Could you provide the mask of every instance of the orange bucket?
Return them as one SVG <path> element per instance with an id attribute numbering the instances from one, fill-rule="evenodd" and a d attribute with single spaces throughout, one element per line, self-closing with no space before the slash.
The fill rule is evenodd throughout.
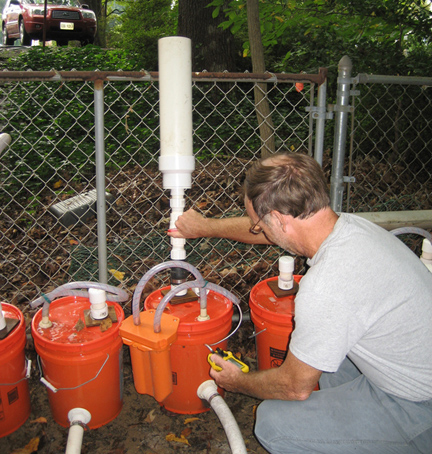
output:
<path id="1" fill-rule="evenodd" d="M 29 388 L 26 373 L 27 369 L 24 349 L 26 344 L 26 330 L 24 318 L 20 310 L 14 306 L 6 303 L 2 303 L 3 314 L 5 318 L 19 320 L 18 324 L 12 329 L 6 337 L 0 340 L 0 437 L 6 436 L 18 429 L 28 419 L 31 410 Z"/>
<path id="2" fill-rule="evenodd" d="M 210 350 L 203 344 L 212 344 L 224 338 L 229 334 L 232 324 L 232 317 L 233 311 L 232 302 L 227 298 L 211 290 L 207 296 L 207 311 L 210 319 L 206 321 L 198 321 L 197 318 L 200 314 L 200 306 L 198 301 L 175 304 L 168 303 L 166 307 L 165 312 L 179 319 L 177 338 L 170 347 L 171 372 L 173 387 L 172 393 L 160 403 L 169 411 L 182 414 L 195 414 L 208 411 L 209 407 L 197 396 L 197 388 L 205 381 L 211 379 L 209 374 L 210 366 L 207 360 Z M 162 289 L 149 294 L 144 303 L 146 310 L 156 309 L 163 296 Z M 212 347 L 213 349 L 220 348 L 227 350 L 227 340 Z"/>
<path id="3" fill-rule="evenodd" d="M 65 427 L 69 427 L 68 412 L 75 407 L 86 408 L 91 414 L 91 420 L 88 425 L 92 429 L 97 428 L 115 419 L 121 411 L 123 402 L 123 369 L 122 340 L 119 334 L 119 327 L 124 318 L 124 312 L 119 304 L 107 302 L 109 308 L 113 305 L 117 319 L 105 332 L 98 326 L 86 327 L 84 314 L 90 307 L 89 298 L 68 296 L 54 301 L 50 304 L 50 319 L 53 324 L 51 328 L 43 329 L 39 327 L 42 316 L 42 308 L 32 319 L 32 332 L 36 351 L 40 357 L 44 380 L 47 382 L 49 403 L 55 421 Z"/>
<path id="4" fill-rule="evenodd" d="M 258 370 L 264 370 L 280 366 L 286 356 L 290 337 L 293 330 L 294 308 L 295 295 L 276 297 L 272 289 L 269 287 L 268 282 L 277 281 L 278 277 L 272 277 L 259 283 L 252 288 L 249 301 L 251 319 L 255 327 Z M 297 283 L 301 280 L 302 276 L 294 275 L 294 279 Z"/>

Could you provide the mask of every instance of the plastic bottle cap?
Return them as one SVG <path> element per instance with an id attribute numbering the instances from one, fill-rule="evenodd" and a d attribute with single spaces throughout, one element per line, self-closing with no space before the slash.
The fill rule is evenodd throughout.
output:
<path id="1" fill-rule="evenodd" d="M 287 272 L 292 273 L 294 270 L 294 258 L 291 256 L 283 256 L 279 258 L 279 270 L 282 272 Z"/>
<path id="2" fill-rule="evenodd" d="M 98 320 L 106 318 L 108 315 L 108 307 L 106 301 L 106 293 L 103 289 L 90 288 L 88 291 L 90 303 L 91 303 L 90 314 L 93 319 Z"/>
<path id="3" fill-rule="evenodd" d="M 106 301 L 106 294 L 104 290 L 95 288 L 90 288 L 88 291 L 90 302 L 92 305 L 95 304 L 105 303 Z"/>

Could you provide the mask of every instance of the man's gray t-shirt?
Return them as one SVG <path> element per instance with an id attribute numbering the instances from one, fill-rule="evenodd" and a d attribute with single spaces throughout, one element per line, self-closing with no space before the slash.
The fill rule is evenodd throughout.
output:
<path id="1" fill-rule="evenodd" d="M 298 359 L 319 370 L 334 373 L 347 355 L 367 378 L 384 391 L 398 397 L 414 401 L 428 400 L 432 398 L 432 274 L 413 252 L 397 237 L 372 223 L 354 215 L 341 214 L 333 231 L 308 263 L 310 268 L 300 282 L 300 288 L 295 301 L 295 328 L 288 348 Z"/>

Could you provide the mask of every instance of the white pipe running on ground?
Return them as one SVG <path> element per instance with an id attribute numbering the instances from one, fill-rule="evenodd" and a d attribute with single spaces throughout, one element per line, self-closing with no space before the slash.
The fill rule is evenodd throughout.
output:
<path id="1" fill-rule="evenodd" d="M 214 380 L 207 380 L 200 385 L 197 391 L 198 397 L 207 401 L 208 401 L 211 407 L 215 412 L 221 422 L 226 434 L 231 450 L 233 454 L 246 454 L 247 450 L 241 433 L 237 423 L 229 408 L 222 397 L 217 391 L 217 386 Z"/>
<path id="2" fill-rule="evenodd" d="M 65 454 L 80 454 L 81 451 L 84 429 L 88 423 L 91 419 L 91 413 L 85 409 L 81 408 L 76 408 L 69 411 L 68 416 L 70 422 L 70 426 Z"/>

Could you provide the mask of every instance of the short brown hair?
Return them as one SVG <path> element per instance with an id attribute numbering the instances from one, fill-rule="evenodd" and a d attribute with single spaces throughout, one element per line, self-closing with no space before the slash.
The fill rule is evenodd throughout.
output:
<path id="1" fill-rule="evenodd" d="M 301 153 L 278 153 L 269 157 L 258 160 L 247 172 L 244 187 L 245 196 L 250 200 L 257 215 L 262 218 L 274 210 L 286 215 L 291 215 L 295 218 L 304 219 L 329 206 L 330 202 L 326 179 L 321 167 L 312 157 Z"/>

